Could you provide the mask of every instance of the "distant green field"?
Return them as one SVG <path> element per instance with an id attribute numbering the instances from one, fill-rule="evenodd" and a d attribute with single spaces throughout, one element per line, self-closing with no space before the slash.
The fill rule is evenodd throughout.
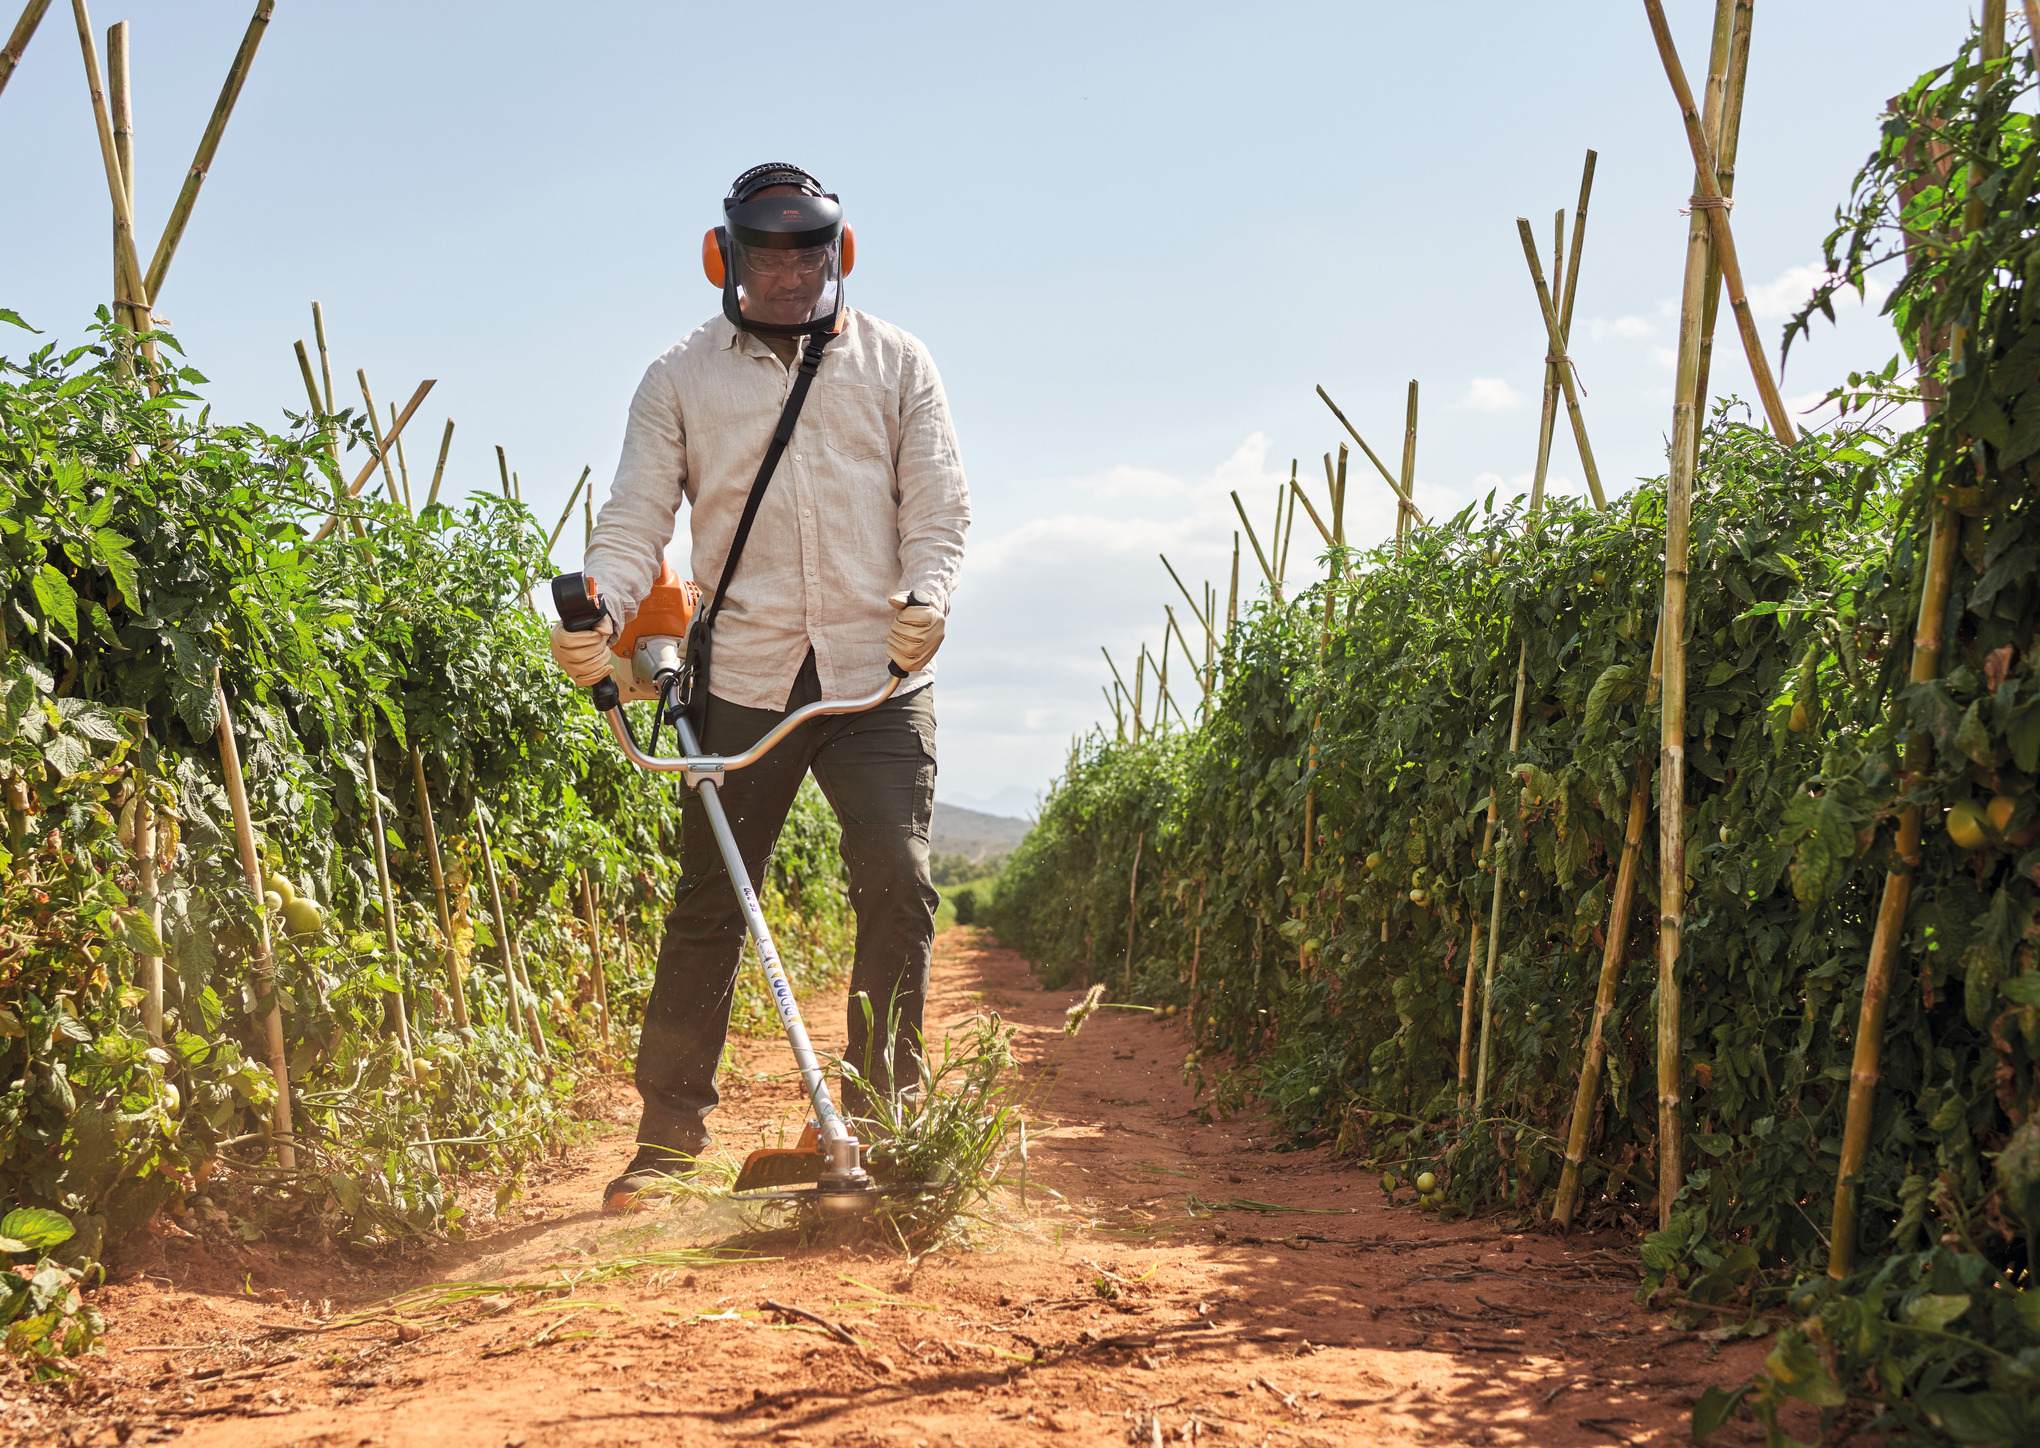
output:
<path id="1" fill-rule="evenodd" d="M 954 898 L 963 891 L 975 891 L 980 920 L 999 879 L 997 871 L 956 885 L 937 886 L 941 901 L 936 915 L 935 926 L 938 932 L 956 924 Z"/>

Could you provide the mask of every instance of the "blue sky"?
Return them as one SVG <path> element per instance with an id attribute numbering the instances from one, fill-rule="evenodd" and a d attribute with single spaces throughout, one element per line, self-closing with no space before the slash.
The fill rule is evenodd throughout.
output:
<path id="1" fill-rule="evenodd" d="M 1103 643 L 1123 660 L 1158 637 L 1172 588 L 1154 554 L 1224 586 L 1235 488 L 1267 514 L 1292 456 L 1316 479 L 1340 434 L 1311 389 L 1323 382 L 1384 457 L 1398 449 L 1406 381 L 1422 382 L 1418 503 L 1435 515 L 1528 484 L 1544 341 L 1513 221 L 1572 206 L 1585 148 L 1600 152 L 1573 343 L 1594 447 L 1611 490 L 1661 468 L 1690 160 L 1640 4 L 821 6 L 754 7 L 281 1 L 158 306 L 204 372 L 218 413 L 273 422 L 303 402 L 290 342 L 310 336 L 309 299 L 324 302 L 340 379 L 362 367 L 385 402 L 436 376 L 411 454 L 427 453 L 447 415 L 458 420 L 449 490 L 493 488 L 499 442 L 548 526 L 586 463 L 606 493 L 630 393 L 646 362 L 717 308 L 696 257 L 730 177 L 757 160 L 799 161 L 841 193 L 860 242 L 850 301 L 922 336 L 945 374 L 977 516 L 938 684 L 944 797 L 1014 806 L 1048 784 L 1075 735 L 1102 717 Z M 1758 5 L 1734 217 L 1739 247 L 1771 355 L 1889 95 L 1953 52 L 1972 10 L 1954 0 Z M 108 206 L 71 16 L 56 5 L 1 98 L 0 305 L 71 339 L 110 289 Z M 141 236 L 152 247 L 252 5 L 131 0 L 94 9 L 93 26 L 132 22 Z M 1896 349 L 1887 326 L 1860 310 L 1795 349 L 1783 390 L 1809 402 L 1851 368 L 1879 364 Z M 1348 531 L 1365 541 L 1393 527 L 1386 491 L 1354 472 Z M 1667 0 L 1690 74 L 1703 71 L 1711 4 Z M 1726 321 L 1715 367 L 1716 392 L 1752 393 Z M 1570 446 L 1559 448 L 1555 487 L 1582 488 Z M 555 557 L 576 567 L 581 530 L 568 527 Z M 1299 535 L 1291 582 L 1314 567 Z"/>

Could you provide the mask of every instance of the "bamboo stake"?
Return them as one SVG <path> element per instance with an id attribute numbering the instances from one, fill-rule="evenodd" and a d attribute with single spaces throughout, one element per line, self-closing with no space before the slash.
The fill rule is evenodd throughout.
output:
<path id="1" fill-rule="evenodd" d="M 1131 704 L 1133 698 L 1132 692 L 1126 689 L 1122 677 L 1110 655 L 1108 650 L 1101 645 L 1101 651 L 1113 675 L 1115 688 L 1121 691 Z M 1136 725 L 1135 740 L 1140 736 Z M 1138 715 L 1136 710 L 1136 721 Z"/>
<path id="2" fill-rule="evenodd" d="M 403 488 L 403 499 L 407 513 L 415 514 L 412 504 L 412 495 L 408 477 L 408 470 L 401 438 L 392 439 L 397 459 L 399 477 Z M 390 419 L 394 422 L 397 409 L 392 403 Z"/>
<path id="3" fill-rule="evenodd" d="M 1406 508 L 1418 526 L 1428 526 L 1428 521 L 1407 494 L 1395 475 L 1390 472 L 1323 387 L 1319 385 L 1316 389 L 1317 393 L 1369 459 L 1397 497 L 1401 507 Z"/>
<path id="4" fill-rule="evenodd" d="M 365 376 L 365 370 L 357 369 L 357 379 L 363 397 L 377 456 L 391 501 L 402 504 L 407 514 L 410 513 L 408 490 L 401 490 L 390 466 L 390 448 L 381 427 L 376 407 Z"/>
<path id="5" fill-rule="evenodd" d="M 470 1017 L 454 945 L 454 933 L 440 847 L 427 778 L 419 745 L 412 743 L 410 753 L 422 827 L 445 947 L 443 963 L 446 975 L 448 991 L 457 1027 L 462 1030 L 470 1029 Z"/>
<path id="6" fill-rule="evenodd" d="M 1274 602 L 1281 603 L 1280 587 L 1275 572 L 1262 548 L 1247 516 L 1237 491 L 1233 491 L 1230 495 L 1273 593 Z M 1237 559 L 1237 534 L 1235 540 L 1235 554 Z"/>
<path id="7" fill-rule="evenodd" d="M 1101 684 L 1101 691 L 1114 715 L 1116 728 L 1115 733 L 1117 738 L 1123 740 L 1125 732 L 1123 715 L 1120 708 L 1116 688 L 1108 689 Z"/>
<path id="8" fill-rule="evenodd" d="M 1201 951 L 1201 930 L 1204 913 L 1206 886 L 1206 879 L 1200 875 L 1198 882 L 1199 887 L 1193 935 L 1193 957 L 1190 970 L 1188 985 L 1194 1006 Z"/>
<path id="9" fill-rule="evenodd" d="M 587 551 L 592 545 L 592 532 L 594 524 L 592 505 L 592 491 L 583 498 L 584 520 L 584 558 Z"/>
<path id="10" fill-rule="evenodd" d="M 314 298 L 312 306 L 316 346 L 318 350 L 325 403 L 324 410 L 329 415 L 335 412 L 329 350 L 323 320 L 323 310 L 320 302 Z"/>
<path id="11" fill-rule="evenodd" d="M 1310 521 L 1319 533 L 1328 549 L 1333 545 L 1333 535 L 1331 530 L 1324 522 L 1302 490 L 1298 481 L 1293 476 L 1289 485 L 1294 492 L 1295 499 L 1300 500 Z M 1330 467 L 1330 455 L 1326 454 L 1328 472 Z"/>
<path id="12" fill-rule="evenodd" d="M 1748 61 L 1752 0 L 1739 0 L 1725 11 L 1718 7 L 1704 102 L 1703 129 L 1714 154 L 1717 182 L 1725 199 L 1733 196 L 1739 124 Z M 1720 298 L 1720 260 L 1710 249 L 1708 273 L 1704 288 L 1697 395 L 1704 410 L 1709 394 L 1713 340 Z M 1725 38 L 1722 33 L 1724 23 L 1730 31 Z"/>
<path id="13" fill-rule="evenodd" d="M 135 212 L 135 195 L 128 21 L 120 21 L 109 27 L 106 36 L 108 98 L 115 147 L 130 217 Z M 113 241 L 114 294 L 117 299 L 127 298 L 117 229 Z"/>
<path id="14" fill-rule="evenodd" d="M 295 1171 L 290 1085 L 267 910 L 263 900 L 263 876 L 227 696 L 215 669 L 215 693 L 218 716 L 217 737 L 245 886 L 251 896 L 258 921 L 257 950 L 254 972 L 258 1000 L 266 1000 L 268 1008 L 264 1018 L 265 1041 L 276 1092 L 271 1122 L 279 1167 Z"/>
<path id="15" fill-rule="evenodd" d="M 1239 578 L 1241 557 L 1240 542 L 1240 535 L 1235 531 L 1233 542 L 1228 609 L 1228 640 L 1233 627 L 1237 623 L 1238 613 Z"/>
<path id="16" fill-rule="evenodd" d="M 115 242 L 119 270 L 126 272 L 125 294 L 116 294 L 130 315 L 130 328 L 138 338 L 145 338 L 152 329 L 151 300 L 135 250 L 132 212 L 114 137 L 112 123 L 85 0 L 71 0 L 88 81 L 88 87 L 115 218 Z"/>
<path id="17" fill-rule="evenodd" d="M 162 936 L 162 908 L 158 860 L 159 836 L 155 805 L 144 782 L 137 795 L 133 851 L 143 907 L 150 919 L 152 932 L 160 943 Z M 143 1019 L 146 1032 L 154 1044 L 163 1044 L 164 979 L 162 954 L 152 954 L 142 958 Z M 147 719 L 142 724 L 142 739 L 147 740 Z"/>
<path id="18" fill-rule="evenodd" d="M 1681 1051 L 1682 1006 L 1677 970 L 1682 940 L 1684 896 L 1684 753 L 1686 689 L 1684 636 L 1687 606 L 1689 544 L 1694 473 L 1697 461 L 1700 402 L 1697 395 L 1700 328 L 1709 250 L 1707 224 L 1696 214 L 1690 227 L 1680 327 L 1667 493 L 1663 609 L 1665 639 L 1659 783 L 1659 978 L 1657 1020 L 1659 1228 L 1669 1225 L 1672 1202 L 1683 1182 Z"/>
<path id="19" fill-rule="evenodd" d="M 555 527 L 548 538 L 548 554 L 556 542 L 581 495 L 581 491 L 592 471 L 592 466 L 584 466 L 584 470 L 574 487 Z"/>
<path id="20" fill-rule="evenodd" d="M 1714 158 L 1664 14 L 1662 0 L 1643 0 L 1657 46 L 1684 120 L 1698 183 L 1692 209 L 1705 215 L 1748 362 L 1768 418 L 1778 439 L 1789 447 L 1797 442 L 1797 434 L 1785 409 L 1749 306 L 1726 204 L 1718 182 Z"/>
<path id="21" fill-rule="evenodd" d="M 425 508 L 428 512 L 435 504 L 438 496 L 455 427 L 453 419 L 449 418 L 446 423 Z"/>
<path id="22" fill-rule="evenodd" d="M 1193 677 L 1199 678 L 1201 690 L 1204 686 L 1194 661 L 1194 656 L 1173 614 L 1172 606 L 1165 605 L 1166 626 L 1165 635 L 1165 648 L 1167 633 L 1172 631 L 1193 670 Z"/>
<path id="23" fill-rule="evenodd" d="M 0 92 L 4 89 L 52 0 L 28 0 L 0 55 Z"/>
<path id="24" fill-rule="evenodd" d="M 1278 577 L 1286 582 L 1287 557 L 1293 536 L 1295 512 L 1295 494 L 1291 493 L 1289 497 L 1278 562 Z M 1278 492 L 1278 513 L 1281 509 L 1282 499 Z M 1295 481 L 1292 476 L 1292 487 Z"/>
<path id="25" fill-rule="evenodd" d="M 398 1040 L 404 1072 L 407 1076 L 414 1075 L 414 1058 L 406 1003 L 402 987 L 402 957 L 388 864 L 386 828 L 381 810 L 375 758 L 374 712 L 372 706 L 364 706 L 365 771 L 370 811 L 370 825 L 391 970 L 397 980 L 397 987 L 385 993 L 385 1028 L 393 1028 Z"/>
<path id="26" fill-rule="evenodd" d="M 1158 554 L 1170 576 L 1183 595 L 1193 614 L 1202 627 L 1208 639 L 1213 633 L 1213 624 L 1205 611 L 1199 608 L 1166 556 Z"/>
<path id="27" fill-rule="evenodd" d="M 1136 658 L 1136 674 L 1134 688 L 1132 694 L 1132 706 L 1135 724 L 1134 737 L 1137 744 L 1145 732 L 1143 715 L 1146 651 L 1143 643 Z"/>
<path id="28" fill-rule="evenodd" d="M 1527 219 L 1518 217 L 1517 226 L 1546 326 L 1548 348 L 1547 365 L 1556 376 L 1565 397 L 1568 414 L 1583 469 L 1596 507 L 1605 511 L 1606 500 L 1579 405 L 1573 364 L 1566 352 L 1566 337 L 1540 262 L 1533 233 Z"/>
<path id="29" fill-rule="evenodd" d="M 1593 1109 L 1606 1054 L 1606 1019 L 1613 1007 L 1625 957 L 1648 804 L 1651 774 L 1647 753 L 1638 760 L 1637 780 L 1629 806 L 1624 846 L 1611 905 L 1595 1008 L 1577 1086 L 1565 1160 L 1554 1204 L 1554 1221 L 1569 1228 L 1577 1210 Z M 1748 58 L 1746 29 L 1739 44 L 1729 41 L 1723 107 L 1714 118 L 1728 127 L 1738 127 L 1742 90 L 1741 79 Z M 1665 631 L 1662 613 L 1656 632 L 1643 708 L 1644 715 L 1657 703 L 1662 686 Z M 1703 373 L 1711 347 L 1714 312 L 1703 308 L 1699 353 Z M 1576 220 L 1572 267 L 1568 277 L 1568 303 L 1576 274 L 1581 226 Z M 1719 6 L 1715 34 L 1718 47 L 1723 41 Z M 1724 64 L 1719 55 L 1710 55 L 1711 70 Z M 1580 209 L 1584 212 L 1587 190 L 1584 180 Z M 1748 0 L 1731 0 L 1738 8 L 1747 9 Z M 1593 153 L 1589 151 L 1588 178 L 1592 171 Z"/>
<path id="30" fill-rule="evenodd" d="M 1137 895 L 1138 875 L 1144 839 L 1144 829 L 1137 834 L 1136 849 L 1131 870 L 1129 893 L 1129 917 L 1127 950 L 1123 988 L 1130 996 L 1133 954 L 1138 921 L 1137 916 Z"/>
<path id="31" fill-rule="evenodd" d="M 1652 774 L 1648 752 L 1638 759 L 1636 784 L 1629 805 L 1624 843 L 1605 937 L 1595 1005 L 1577 1085 L 1564 1162 L 1553 1208 L 1553 1220 L 1562 1228 L 1569 1228 L 1577 1210 L 1593 1112 L 1606 1055 L 1606 1024 L 1614 1005 L 1630 932 L 1630 920 L 1648 811 L 1649 789 Z M 1657 700 L 1662 680 L 1664 629 L 1661 614 L 1643 708 L 1644 717 Z"/>
<path id="32" fill-rule="evenodd" d="M 587 871 L 584 867 L 580 872 L 580 878 L 584 915 L 588 927 L 593 989 L 605 1054 L 613 1052 L 606 990 L 606 977 L 601 947 L 599 922 L 594 889 Z"/>
<path id="33" fill-rule="evenodd" d="M 382 436 L 378 446 L 400 436 L 405 426 L 436 382 L 435 378 L 421 382 L 390 432 Z M 354 498 L 381 464 L 381 457 L 370 458 L 338 501 L 343 503 Z M 336 510 L 314 535 L 314 542 L 322 541 L 329 536 L 339 524 L 341 516 Z"/>
<path id="34" fill-rule="evenodd" d="M 1408 387 L 1404 441 L 1399 498 L 1406 499 L 1413 497 L 1418 423 L 1418 382 L 1412 378 Z M 1408 515 L 1414 512 L 1413 505 L 1398 508 L 1398 534 L 1403 533 L 1412 522 Z"/>
<path id="35" fill-rule="evenodd" d="M 1332 503 L 1334 544 L 1343 552 L 1346 542 L 1343 518 L 1347 483 L 1349 450 L 1342 441 L 1339 447 L 1338 462 Z"/>
<path id="36" fill-rule="evenodd" d="M 507 463 L 507 457 L 501 444 L 495 446 L 501 480 L 502 493 L 506 500 L 516 500 Z"/>
<path id="37" fill-rule="evenodd" d="M 154 253 L 146 278 L 146 295 L 153 299 L 159 293 L 242 87 L 274 8 L 274 0 L 259 0 L 235 56 L 193 160 Z"/>
<path id="38" fill-rule="evenodd" d="M 1839 1281 L 1854 1271 L 1858 1187 L 1855 1179 L 1866 1159 L 1875 1113 L 1875 1092 L 1881 1076 L 1881 1046 L 1891 977 L 1902 942 L 1913 879 L 1921 860 L 1922 807 L 1911 803 L 1900 810 L 1895 845 L 1902 865 L 1887 874 L 1869 957 L 1853 1050 L 1847 1110 L 1837 1174 L 1828 1275 Z M 1911 684 L 1937 679 L 1953 571 L 1962 521 L 1937 494 L 1931 504 L 1931 530 L 1909 674 Z M 1902 765 L 1901 798 L 1922 789 L 1934 761 L 1932 736 L 1915 732 L 1908 736 Z M 2005 53 L 2004 7 L 1997 4 L 1985 10 L 1982 59 L 1987 63 Z M 1923 391 L 1923 405 L 1930 418 L 1938 412 L 1945 398 Z M 1935 358 L 1923 348 L 1919 368 L 1922 379 L 1931 376 Z M 1908 266 L 1920 264 L 1917 255 L 1911 255 Z"/>
<path id="39" fill-rule="evenodd" d="M 535 1006 L 535 1000 L 514 951 L 507 916 L 502 903 L 498 874 L 490 841 L 484 810 L 477 805 L 475 817 L 507 989 L 506 994 L 512 1016 L 524 1025 L 534 1050 L 542 1062 L 549 1062 L 549 1052 Z"/>

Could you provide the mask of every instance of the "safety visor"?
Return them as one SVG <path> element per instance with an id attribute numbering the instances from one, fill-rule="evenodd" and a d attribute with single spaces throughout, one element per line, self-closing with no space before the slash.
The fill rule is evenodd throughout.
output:
<path id="1" fill-rule="evenodd" d="M 725 308 L 736 325 L 752 331 L 788 337 L 833 329 L 842 305 L 842 210 L 833 196 L 789 195 L 726 204 L 725 216 L 729 247 Z"/>

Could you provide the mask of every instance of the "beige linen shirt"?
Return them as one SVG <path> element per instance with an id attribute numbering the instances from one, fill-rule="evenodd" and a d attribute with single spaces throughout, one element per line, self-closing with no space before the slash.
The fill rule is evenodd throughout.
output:
<path id="1" fill-rule="evenodd" d="M 958 578 L 969 519 L 967 491 L 943 386 L 923 344 L 903 330 L 851 309 L 840 334 L 831 339 L 790 441 L 765 495 L 715 630 L 711 685 L 713 695 L 745 707 L 782 709 L 811 646 L 825 698 L 855 697 L 880 688 L 888 674 L 884 640 L 895 616 L 887 596 L 907 590 L 946 614 Z M 746 500 L 795 374 L 763 341 L 717 315 L 652 363 L 633 397 L 618 470 L 586 551 L 585 567 L 612 608 L 629 620 L 655 577 L 683 497 L 690 504 L 691 576 L 708 594 L 718 582 Z M 901 683 L 901 694 L 930 681 L 933 666 Z"/>

